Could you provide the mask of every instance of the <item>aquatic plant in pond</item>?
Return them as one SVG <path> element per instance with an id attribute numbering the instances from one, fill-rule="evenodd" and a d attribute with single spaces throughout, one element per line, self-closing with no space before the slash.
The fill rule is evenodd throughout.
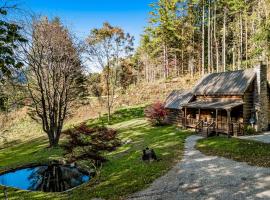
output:
<path id="1" fill-rule="evenodd" d="M 36 191 L 53 192 L 61 192 L 73 188 L 86 182 L 90 180 L 91 176 L 81 171 L 78 168 L 67 165 L 52 164 L 54 165 L 45 165 L 27 168 L 20 169 L 13 171 L 0 175 L 0 184 L 5 186 L 18 188 L 19 189 Z"/>

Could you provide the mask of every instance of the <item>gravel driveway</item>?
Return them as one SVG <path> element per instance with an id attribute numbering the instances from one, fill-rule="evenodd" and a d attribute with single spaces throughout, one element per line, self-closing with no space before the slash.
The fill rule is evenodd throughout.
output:
<path id="1" fill-rule="evenodd" d="M 197 140 L 201 138 L 200 136 L 191 136 L 186 139 L 184 159 L 164 176 L 156 180 L 150 187 L 143 191 L 133 194 L 128 200 L 187 200 L 219 199 L 234 200 L 246 199 L 250 200 L 257 199 L 270 199 L 270 168 L 264 168 L 249 166 L 248 164 L 236 162 L 225 158 L 204 155 L 194 148 Z"/>
<path id="2" fill-rule="evenodd" d="M 270 132 L 265 132 L 265 133 L 258 135 L 245 136 L 241 136 L 238 138 L 243 139 L 252 140 L 259 141 L 265 143 L 270 143 Z"/>

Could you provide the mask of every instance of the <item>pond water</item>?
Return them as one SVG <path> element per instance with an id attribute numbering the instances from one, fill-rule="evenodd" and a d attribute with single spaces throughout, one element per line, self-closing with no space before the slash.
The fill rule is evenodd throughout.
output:
<path id="1" fill-rule="evenodd" d="M 0 175 L 0 185 L 12 187 L 25 190 L 39 191 L 48 192 L 62 192 L 77 186 L 90 180 L 90 176 L 84 173 L 75 167 L 73 167 L 66 165 L 44 165 L 38 166 L 28 168 L 20 169 Z"/>

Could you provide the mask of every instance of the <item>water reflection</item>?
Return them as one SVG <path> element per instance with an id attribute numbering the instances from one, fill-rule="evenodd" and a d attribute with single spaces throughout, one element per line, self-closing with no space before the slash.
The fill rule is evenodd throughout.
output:
<path id="1" fill-rule="evenodd" d="M 91 178 L 87 175 L 78 170 L 77 168 L 68 166 L 59 165 L 53 164 L 55 165 L 41 166 L 37 166 L 39 167 L 21 169 L 16 171 L 7 173 L 0 176 L 0 184 L 17 188 L 21 189 L 25 189 L 34 191 L 55 192 L 59 192 L 67 190 L 86 182 Z"/>

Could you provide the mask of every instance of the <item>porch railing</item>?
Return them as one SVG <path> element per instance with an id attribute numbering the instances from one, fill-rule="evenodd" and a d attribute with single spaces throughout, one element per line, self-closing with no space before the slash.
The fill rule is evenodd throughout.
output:
<path id="1" fill-rule="evenodd" d="M 230 135 L 235 135 L 235 136 L 239 135 L 243 135 L 244 133 L 244 127 L 243 123 L 239 122 L 232 122 L 228 124 L 229 123 L 224 123 L 218 122 L 218 123 L 216 128 L 217 132 L 222 133 L 226 133 Z"/>
<path id="2" fill-rule="evenodd" d="M 244 135 L 244 124 L 242 123 L 232 122 L 231 125 L 231 134 L 236 136 L 239 135 Z"/>
<path id="3" fill-rule="evenodd" d="M 197 133 L 202 132 L 203 128 L 203 120 L 202 120 L 198 122 L 195 127 L 195 132 Z"/>
<path id="4" fill-rule="evenodd" d="M 210 131 L 214 131 L 218 133 L 228 134 L 229 132 L 229 135 L 243 135 L 244 133 L 244 128 L 243 123 L 237 122 L 231 122 L 228 126 L 228 123 L 226 122 L 218 122 L 217 124 L 215 119 L 211 119 L 207 122 L 202 121 L 204 120 L 199 120 L 192 118 L 183 118 L 183 125 L 184 123 L 186 127 L 189 127 L 194 128 L 196 133 L 204 131 L 203 130 L 203 128 L 207 128 L 208 132 L 209 135 Z"/>
<path id="5" fill-rule="evenodd" d="M 214 132 L 216 132 L 216 124 L 217 123 L 213 122 L 211 123 L 207 126 L 206 135 L 207 138 L 209 135 L 209 133 Z"/>
<path id="6" fill-rule="evenodd" d="M 187 128 L 188 127 L 195 127 L 198 122 L 198 120 L 193 118 L 186 118 L 185 120 Z"/>

